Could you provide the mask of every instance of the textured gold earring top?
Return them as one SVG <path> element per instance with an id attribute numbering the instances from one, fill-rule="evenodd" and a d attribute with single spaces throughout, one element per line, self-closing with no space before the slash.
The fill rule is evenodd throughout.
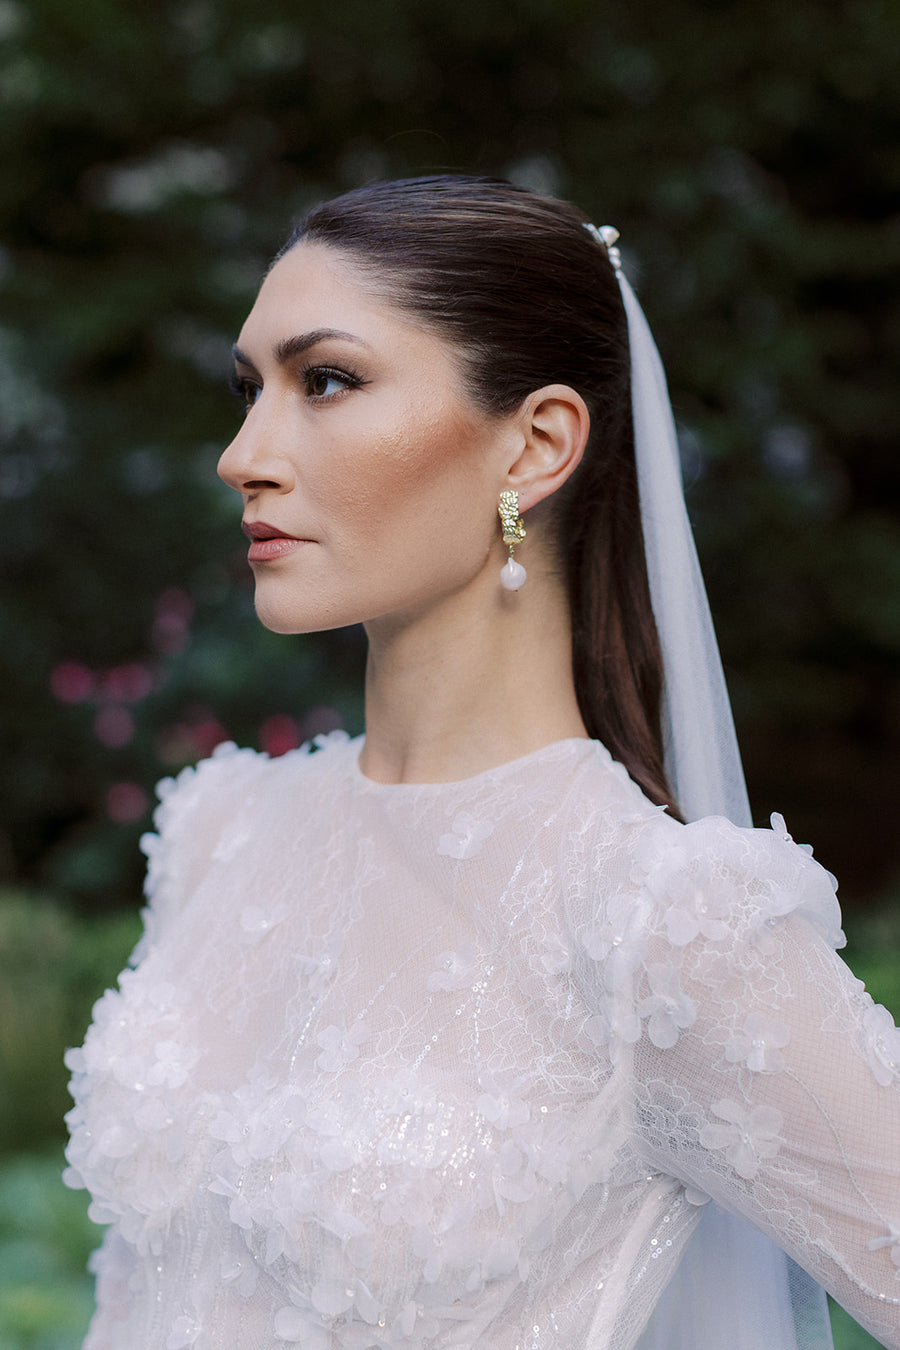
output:
<path id="1" fill-rule="evenodd" d="M 509 557 L 500 574 L 502 586 L 509 591 L 516 591 L 522 588 L 527 576 L 526 570 L 513 557 L 515 547 L 524 539 L 526 532 L 524 521 L 519 514 L 518 505 L 518 493 L 514 490 L 506 490 L 500 494 L 498 509 L 501 521 L 503 543 L 509 547 Z"/>
<path id="2" fill-rule="evenodd" d="M 513 490 L 506 490 L 500 494 L 498 509 L 502 525 L 502 533 L 503 543 L 510 546 L 511 554 L 514 547 L 523 540 L 526 534 L 526 530 L 523 518 L 519 515 L 518 500 L 518 493 Z"/>

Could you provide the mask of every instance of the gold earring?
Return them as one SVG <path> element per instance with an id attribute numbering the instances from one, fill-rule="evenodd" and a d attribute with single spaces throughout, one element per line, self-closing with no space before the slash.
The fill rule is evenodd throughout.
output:
<path id="1" fill-rule="evenodd" d="M 506 590 L 517 591 L 523 586 L 527 578 L 526 569 L 513 558 L 515 547 L 524 539 L 526 532 L 524 521 L 519 514 L 518 501 L 518 493 L 513 490 L 506 490 L 500 494 L 498 511 L 501 519 L 503 543 L 509 546 L 509 557 L 500 574 L 501 583 Z"/>

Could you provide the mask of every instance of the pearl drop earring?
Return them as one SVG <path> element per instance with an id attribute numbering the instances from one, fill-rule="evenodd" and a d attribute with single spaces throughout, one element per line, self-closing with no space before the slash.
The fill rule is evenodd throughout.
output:
<path id="1" fill-rule="evenodd" d="M 513 558 L 514 548 L 524 539 L 526 531 L 523 519 L 519 514 L 518 501 L 518 493 L 512 490 L 501 492 L 498 509 L 502 525 L 502 535 L 503 543 L 509 546 L 509 557 L 500 574 L 501 583 L 506 590 L 517 591 L 523 586 L 527 578 L 526 569 Z"/>

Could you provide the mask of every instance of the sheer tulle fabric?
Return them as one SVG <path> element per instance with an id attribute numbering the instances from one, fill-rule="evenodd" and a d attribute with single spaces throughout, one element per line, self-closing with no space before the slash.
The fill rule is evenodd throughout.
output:
<path id="1" fill-rule="evenodd" d="M 663 367 L 645 316 L 622 270 L 618 274 L 628 321 L 631 362 L 633 417 L 642 519 L 650 592 L 664 659 L 665 689 L 662 714 L 667 772 L 683 814 L 689 821 L 720 814 L 740 825 L 750 825 L 751 818 L 731 709 L 706 593 L 683 496 L 677 438 Z M 739 1219 L 720 1214 L 701 1223 L 686 1261 L 648 1333 L 643 1350 L 664 1344 L 667 1350 L 693 1350 L 722 1343 L 710 1321 L 710 1291 L 729 1288 L 729 1344 L 737 1350 L 759 1346 L 771 1350 L 830 1350 L 832 1339 L 824 1296 L 780 1251 L 768 1249 L 757 1233 Z"/>
<path id="2" fill-rule="evenodd" d="M 99 1003 L 83 1050 L 74 1052 L 69 1183 L 91 1189 L 93 1217 L 111 1227 L 95 1263 L 99 1296 L 87 1350 L 272 1350 L 292 1344 L 315 1350 L 632 1350 L 699 1223 L 708 1224 L 709 1197 L 763 1227 L 889 1345 L 899 1346 L 900 1051 L 896 1033 L 831 950 L 841 935 L 832 879 L 779 829 L 746 831 L 714 818 L 683 827 L 652 806 L 596 742 L 566 741 L 462 783 L 391 787 L 369 783 L 357 769 L 358 744 L 336 737 L 319 750 L 274 760 L 231 749 L 164 786 L 158 836 L 148 838 L 150 903 L 139 963 Z M 701 1345 L 721 1347 L 715 1324 L 728 1318 L 728 1346 L 771 1345 L 772 1322 L 738 1335 L 709 1270 L 687 1268 L 652 1344 L 672 1349 L 678 1306 L 698 1277 L 707 1315 Z M 783 1278 L 761 1238 L 749 1277 Z M 717 1230 L 711 1247 L 724 1262 L 727 1243 Z"/>
<path id="3" fill-rule="evenodd" d="M 652 603 L 663 652 L 665 675 L 663 718 L 667 773 L 683 813 L 691 821 L 720 813 L 737 824 L 748 825 L 751 818 L 727 689 L 707 598 L 684 501 L 676 433 L 662 364 L 643 312 L 626 278 L 620 274 L 620 285 L 627 315 L 631 358 L 633 415 L 642 523 Z"/>

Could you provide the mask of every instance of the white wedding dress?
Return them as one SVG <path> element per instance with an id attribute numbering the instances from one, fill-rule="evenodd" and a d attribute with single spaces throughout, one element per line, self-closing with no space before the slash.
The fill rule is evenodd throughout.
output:
<path id="1" fill-rule="evenodd" d="M 68 1054 L 74 1077 L 68 1183 L 92 1191 L 91 1216 L 110 1227 L 95 1260 L 98 1302 L 86 1350 L 419 1350 L 626 1350 L 635 1345 L 704 1212 L 737 1211 L 771 1236 L 888 1346 L 900 1346 L 900 1034 L 832 951 L 842 941 L 832 878 L 782 828 L 749 831 L 712 817 L 683 827 L 651 804 L 597 742 L 569 739 L 458 784 L 376 785 L 358 770 L 359 743 L 339 735 L 276 760 L 230 747 L 166 785 L 149 851 L 147 932 L 132 969 L 99 1002 L 83 1049 Z M 705 1272 L 710 1322 L 728 1328 L 727 1291 Z"/>

